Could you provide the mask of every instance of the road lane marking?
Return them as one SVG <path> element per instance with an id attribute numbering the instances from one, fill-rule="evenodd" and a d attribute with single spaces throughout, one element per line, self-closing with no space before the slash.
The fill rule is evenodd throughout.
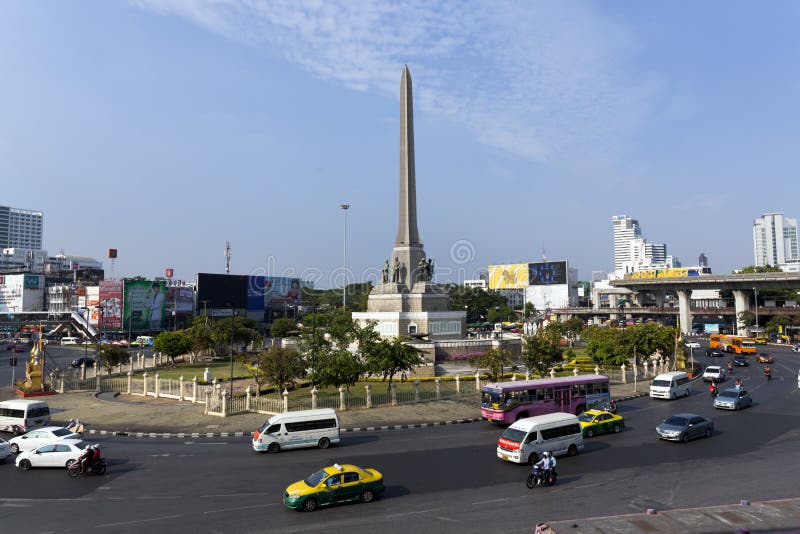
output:
<path id="1" fill-rule="evenodd" d="M 395 518 L 403 516 L 419 514 L 423 514 L 440 510 L 440 508 L 431 509 L 423 510 L 392 514 L 387 515 L 384 517 L 391 518 Z"/>
<path id="2" fill-rule="evenodd" d="M 148 522 L 163 521 L 161 520 L 173 519 L 181 517 L 181 515 L 173 515 L 169 516 L 165 516 L 161 517 L 138 520 L 123 522 L 111 523 L 96 525 L 95 528 L 111 527 L 129 525 Z"/>
<path id="3" fill-rule="evenodd" d="M 190 442 L 184 442 L 185 445 L 228 445 L 228 443 L 224 442 L 194 442 L 188 441 Z"/>
<path id="4" fill-rule="evenodd" d="M 242 510 L 265 507 L 274 506 L 278 503 L 266 503 L 268 504 L 263 504 L 247 506 L 237 507 L 222 509 L 205 511 L 204 514 L 208 514 L 229 512 Z"/>
<path id="5" fill-rule="evenodd" d="M 440 516 L 436 516 L 436 520 L 437 519 L 444 521 L 456 523 L 463 523 L 462 521 L 451 518 Z"/>
<path id="6" fill-rule="evenodd" d="M 256 493 L 239 493 L 223 494 L 219 494 L 201 495 L 200 498 L 209 498 L 230 497 L 255 496 L 261 496 L 272 495 L 272 493 L 264 492 L 258 492 Z"/>
<path id="7" fill-rule="evenodd" d="M 481 501 L 470 503 L 473 505 L 477 505 L 494 503 L 508 501 L 513 499 L 509 498 L 503 498 L 501 499 L 489 500 L 485 501 Z"/>

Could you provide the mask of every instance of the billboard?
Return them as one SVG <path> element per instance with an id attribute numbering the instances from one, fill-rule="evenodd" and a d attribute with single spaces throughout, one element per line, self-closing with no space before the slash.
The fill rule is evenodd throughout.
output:
<path id="1" fill-rule="evenodd" d="M 164 328 L 164 324 L 167 295 L 166 283 L 162 281 L 136 280 L 124 280 L 124 301 L 123 324 L 131 330 L 160 330 Z"/>
<path id="2" fill-rule="evenodd" d="M 123 283 L 121 280 L 104 280 L 99 282 L 99 298 L 101 306 L 101 317 L 99 323 L 100 328 L 107 328 L 118 329 L 122 327 L 122 315 Z"/>
<path id="3" fill-rule="evenodd" d="M 99 323 L 99 310 L 98 306 L 100 305 L 99 288 L 98 286 L 87 286 L 85 289 L 85 296 L 84 305 L 87 309 L 90 324 L 97 326 Z"/>
<path id="4" fill-rule="evenodd" d="M 567 284 L 568 280 L 567 265 L 567 261 L 557 261 L 553 262 L 541 262 L 529 264 L 528 279 L 529 285 L 533 286 L 540 285 L 552 285 Z"/>
<path id="5" fill-rule="evenodd" d="M 529 272 L 528 264 L 507 264 L 503 265 L 489 265 L 489 288 L 494 290 L 499 289 L 514 289 L 523 288 L 528 286 Z"/>
<path id="6" fill-rule="evenodd" d="M 22 274 L 13 274 L 0 276 L 0 313 L 10 313 L 30 311 L 41 311 L 44 307 L 44 279 L 43 275 Z"/>
<path id="7" fill-rule="evenodd" d="M 248 301 L 248 283 L 250 277 L 243 275 L 232 275 L 220 274 L 198 273 L 197 278 L 197 305 L 199 310 L 205 310 L 219 308 L 231 308 L 242 309 L 247 307 Z"/>
<path id="8" fill-rule="evenodd" d="M 185 316 L 192 315 L 194 308 L 194 289 L 190 286 L 173 286 L 167 285 L 167 291 L 166 304 L 165 308 L 168 316 L 174 311 L 176 316 Z"/>
<path id="9" fill-rule="evenodd" d="M 297 278 L 258 276 L 250 276 L 247 289 L 247 308 L 252 311 L 278 307 L 301 305 L 303 281 Z"/>

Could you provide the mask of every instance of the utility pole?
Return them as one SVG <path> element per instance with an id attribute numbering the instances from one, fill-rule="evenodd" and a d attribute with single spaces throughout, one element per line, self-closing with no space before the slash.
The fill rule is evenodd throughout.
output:
<path id="1" fill-rule="evenodd" d="M 345 313 L 346 307 L 347 279 L 348 281 L 347 272 L 347 215 L 350 205 L 346 203 L 340 205 L 340 207 L 344 212 L 344 230 L 343 234 L 344 238 L 343 255 L 344 283 L 343 281 L 343 313 Z"/>
<path id="2" fill-rule="evenodd" d="M 230 267 L 231 249 L 231 245 L 230 241 L 226 241 L 225 253 L 226 263 L 226 274 L 229 274 Z"/>

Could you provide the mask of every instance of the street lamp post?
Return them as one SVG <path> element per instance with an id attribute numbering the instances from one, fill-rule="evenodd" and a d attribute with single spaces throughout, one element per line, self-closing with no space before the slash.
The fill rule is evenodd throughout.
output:
<path id="1" fill-rule="evenodd" d="M 346 308 L 347 274 L 347 215 L 350 205 L 346 203 L 340 205 L 340 208 L 344 211 L 343 244 L 343 267 L 344 271 L 343 294 L 343 314 Z"/>
<path id="2" fill-rule="evenodd" d="M 231 316 L 231 341 L 229 346 L 230 364 L 230 398 L 233 399 L 233 374 L 234 370 L 233 361 L 233 345 L 234 339 L 235 319 L 236 313 L 233 306 L 231 306 L 232 315 Z"/>

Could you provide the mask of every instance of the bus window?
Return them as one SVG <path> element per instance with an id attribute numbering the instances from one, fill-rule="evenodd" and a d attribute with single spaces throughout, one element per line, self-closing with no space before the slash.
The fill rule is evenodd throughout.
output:
<path id="1" fill-rule="evenodd" d="M 584 397 L 586 394 L 586 384 L 573 384 L 571 387 L 571 395 L 573 398 L 578 397 Z"/>

